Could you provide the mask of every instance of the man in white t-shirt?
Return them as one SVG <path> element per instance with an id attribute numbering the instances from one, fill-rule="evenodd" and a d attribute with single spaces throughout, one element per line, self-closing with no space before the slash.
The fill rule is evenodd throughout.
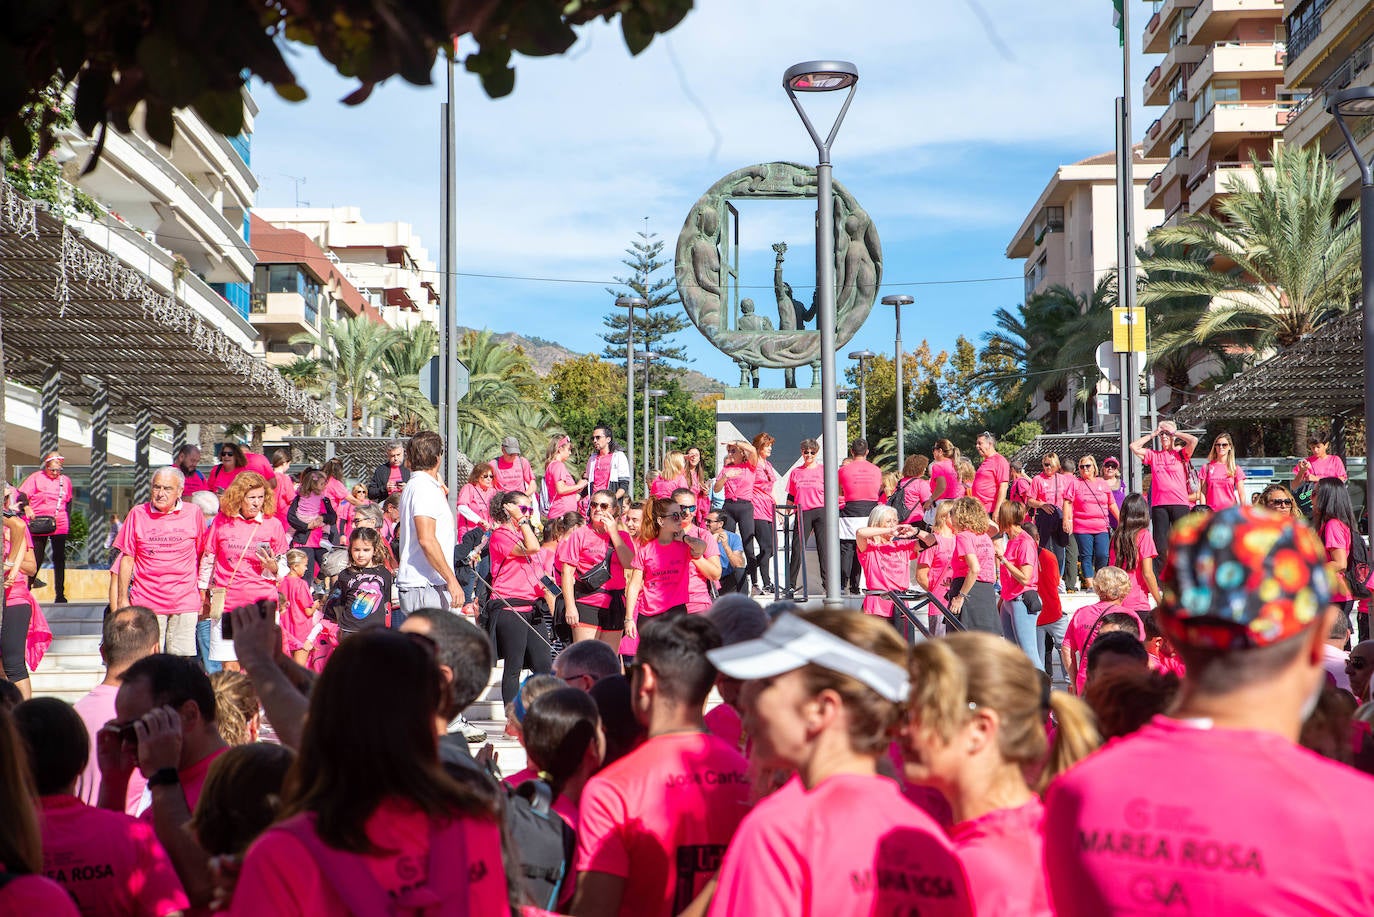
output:
<path id="1" fill-rule="evenodd" d="M 444 447 L 441 437 L 433 431 L 422 431 L 411 438 L 406 447 L 407 459 L 413 475 L 401 493 L 399 531 L 401 538 L 401 552 L 396 576 L 402 616 L 418 608 L 457 608 L 462 602 L 462 591 L 456 579 L 451 560 L 456 544 L 455 516 L 447 501 L 447 491 L 438 474 Z"/>

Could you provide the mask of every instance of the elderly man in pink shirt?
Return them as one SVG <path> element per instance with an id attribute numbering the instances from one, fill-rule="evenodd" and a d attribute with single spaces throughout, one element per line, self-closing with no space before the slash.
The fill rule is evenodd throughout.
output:
<path id="1" fill-rule="evenodd" d="M 134 604 L 147 607 L 157 613 L 160 633 L 159 647 L 169 653 L 181 656 L 196 656 L 196 626 L 203 599 L 197 585 L 199 559 L 205 545 L 206 531 L 203 513 L 193 502 L 181 500 L 184 477 L 176 467 L 166 467 L 153 472 L 150 501 L 131 509 L 113 545 L 121 554 L 117 585 L 118 608 Z"/>

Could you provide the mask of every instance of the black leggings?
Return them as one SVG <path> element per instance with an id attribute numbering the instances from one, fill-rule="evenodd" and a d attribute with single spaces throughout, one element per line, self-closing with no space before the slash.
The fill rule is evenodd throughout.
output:
<path id="1" fill-rule="evenodd" d="M 761 574 L 763 588 L 772 590 L 772 572 L 769 564 L 776 551 L 776 533 L 772 520 L 754 519 L 754 537 L 758 547 L 756 558 L 750 562 L 745 571 L 744 578 L 751 585 L 755 580 L 755 573 Z"/>
<path id="2" fill-rule="evenodd" d="M 65 550 L 68 534 L 54 534 L 46 536 L 33 536 L 33 540 L 37 567 L 41 568 L 45 560 L 48 542 L 51 541 L 53 546 L 53 562 L 55 599 L 60 600 L 65 600 Z M 37 578 L 37 573 L 31 580 Z"/>
<path id="3" fill-rule="evenodd" d="M 823 591 L 826 577 L 826 561 L 824 551 L 824 507 L 816 508 L 800 511 L 796 525 L 788 567 L 788 590 L 795 590 L 804 560 L 806 540 L 809 535 L 814 535 L 816 544 Z"/>
<path id="4" fill-rule="evenodd" d="M 734 526 L 726 526 L 739 534 L 741 539 L 743 552 L 746 558 L 745 574 L 747 578 L 751 576 L 756 565 L 755 543 L 756 535 L 752 501 L 743 500 L 730 500 L 726 499 L 723 508 L 734 521 Z"/>
<path id="5" fill-rule="evenodd" d="M 5 606 L 0 617 L 0 658 L 3 662 L 4 676 L 11 682 L 23 681 L 29 677 L 26 661 L 27 636 L 31 614 L 31 606 L 26 602 Z"/>
<path id="6" fill-rule="evenodd" d="M 1151 506 L 1151 516 L 1152 538 L 1157 550 L 1157 555 L 1154 559 L 1156 577 L 1162 572 L 1166 558 L 1169 535 L 1174 523 L 1186 516 L 1192 509 L 1183 503 Z"/>
<path id="7" fill-rule="evenodd" d="M 499 598 L 493 598 L 490 606 L 496 643 L 497 653 L 504 663 L 501 685 L 503 703 L 513 702 L 521 683 L 522 670 L 527 668 L 537 675 L 551 672 L 551 649 L 541 636 L 546 636 L 544 629 L 533 624 L 531 611 L 528 607 L 517 609 L 506 608 Z"/>
<path id="8" fill-rule="evenodd" d="M 313 585 L 317 575 L 317 569 L 326 552 L 322 547 L 306 547 L 302 545 L 293 546 L 307 555 L 307 562 L 304 579 L 307 584 Z"/>

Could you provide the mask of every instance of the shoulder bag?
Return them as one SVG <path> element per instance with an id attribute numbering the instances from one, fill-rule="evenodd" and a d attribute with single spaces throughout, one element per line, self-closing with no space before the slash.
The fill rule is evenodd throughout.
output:
<path id="1" fill-rule="evenodd" d="M 253 542 L 251 536 L 245 543 L 244 547 L 231 572 L 228 582 L 223 586 L 211 586 L 210 593 L 209 620 L 220 621 L 224 613 L 228 587 L 234 580 L 249 547 Z M 256 525 L 261 523 L 255 523 L 254 533 L 256 531 Z"/>

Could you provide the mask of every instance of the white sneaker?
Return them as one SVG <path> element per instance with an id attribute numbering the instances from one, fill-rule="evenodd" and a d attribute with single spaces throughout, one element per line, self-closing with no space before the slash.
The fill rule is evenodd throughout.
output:
<path id="1" fill-rule="evenodd" d="M 447 730 L 450 733 L 461 732 L 468 744 L 478 744 L 485 743 L 489 738 L 488 734 L 483 730 L 467 721 L 464 715 L 460 715 L 449 723 Z"/>

